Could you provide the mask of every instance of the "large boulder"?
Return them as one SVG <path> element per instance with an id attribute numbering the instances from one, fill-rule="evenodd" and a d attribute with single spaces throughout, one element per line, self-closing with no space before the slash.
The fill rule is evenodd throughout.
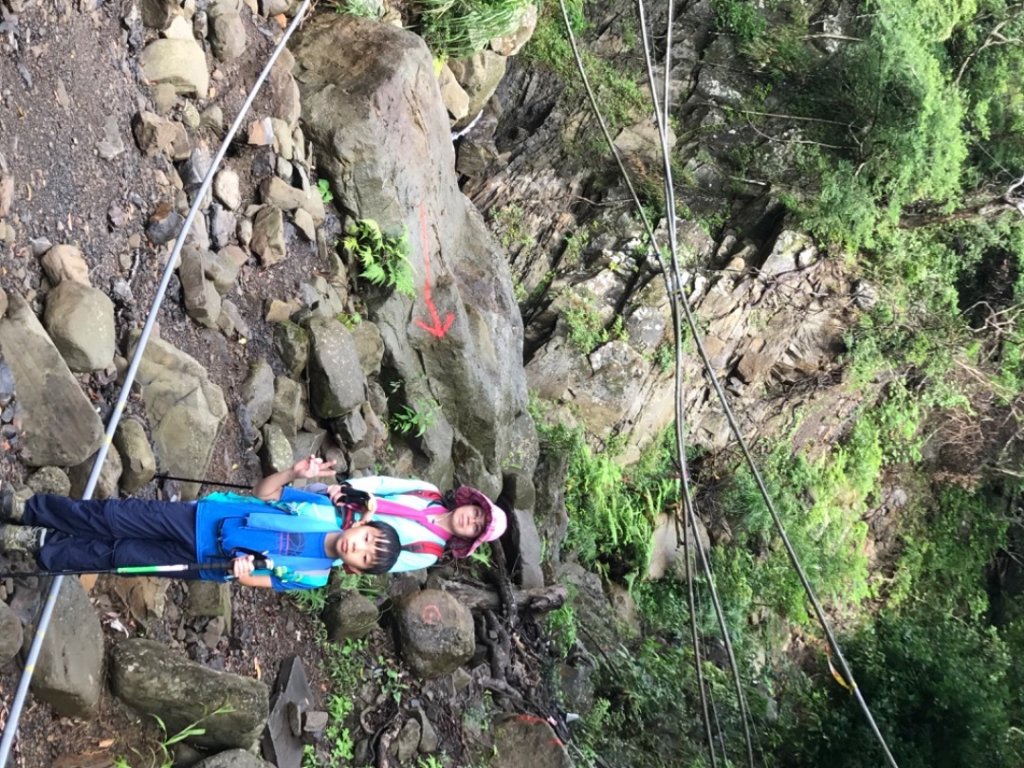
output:
<path id="1" fill-rule="evenodd" d="M 365 382 L 356 346 L 351 335 L 339 321 L 331 318 L 314 317 L 310 320 L 308 328 L 310 341 L 309 372 L 310 410 L 321 418 L 328 419 L 340 417 L 357 407 L 365 400 Z"/>
<path id="2" fill-rule="evenodd" d="M 316 145 L 320 176 L 330 178 L 337 205 L 355 218 L 374 218 L 385 232 L 409 232 L 416 296 L 378 292 L 370 307 L 371 317 L 380 329 L 389 362 L 406 384 L 410 404 L 437 402 L 442 408 L 421 442 L 421 474 L 444 484 L 450 480 L 452 455 L 465 476 L 490 489 L 500 485 L 500 468 L 511 455 L 529 472 L 536 459 L 536 437 L 526 409 L 527 391 L 521 364 L 523 330 L 505 257 L 476 210 L 459 190 L 448 120 L 428 49 L 418 36 L 400 29 L 350 16 L 322 16 L 307 23 L 293 49 L 307 137 Z"/>
<path id="3" fill-rule="evenodd" d="M 24 433 L 21 439 L 25 442 L 22 457 L 30 466 L 69 466 L 79 464 L 98 449 L 103 435 L 102 423 L 59 352 L 25 300 L 19 294 L 11 294 L 7 313 L 0 321 L 0 347 L 13 375 L 23 418 Z"/>
<path id="4" fill-rule="evenodd" d="M 141 639 L 133 639 L 120 642 L 111 653 L 110 683 L 112 692 L 128 705 L 145 714 L 158 716 L 165 723 L 168 733 L 173 734 L 199 720 L 206 733 L 191 737 L 188 742 L 207 749 L 249 748 L 255 743 L 266 723 L 269 712 L 269 689 L 261 681 L 228 673 L 217 672 L 191 661 L 156 641 Z M 230 710 L 214 715 L 214 711 L 221 708 Z"/>
<path id="5" fill-rule="evenodd" d="M 547 722 L 535 716 L 519 715 L 508 719 L 497 726 L 494 735 L 494 747 L 495 753 L 489 764 L 494 768 L 518 768 L 523 765 L 524 756 L 529 756 L 529 762 L 532 768 L 572 768 L 573 764 L 564 745 Z"/>
<path id="6" fill-rule="evenodd" d="M 73 578 L 65 578 L 62 583 L 49 627 L 41 647 L 31 687 L 34 696 L 51 705 L 56 712 L 64 716 L 87 718 L 95 715 L 103 685 L 103 633 L 97 614 L 80 582 Z"/>
<path id="7" fill-rule="evenodd" d="M 201 477 L 205 475 L 218 431 L 228 411 L 221 388 L 210 381 L 206 370 L 198 361 L 161 339 L 154 337 L 149 341 L 138 370 L 137 381 L 141 386 L 154 446 L 163 469 L 170 474 L 188 477 Z M 200 488 L 194 482 L 181 485 L 183 497 L 194 498 Z"/>
<path id="8" fill-rule="evenodd" d="M 437 677 L 451 672 L 467 662 L 472 657 L 475 647 L 475 635 L 472 615 L 469 609 L 450 594 L 439 590 L 428 589 L 413 594 L 402 602 L 398 616 L 398 632 L 402 656 L 416 675 L 427 678 Z"/>

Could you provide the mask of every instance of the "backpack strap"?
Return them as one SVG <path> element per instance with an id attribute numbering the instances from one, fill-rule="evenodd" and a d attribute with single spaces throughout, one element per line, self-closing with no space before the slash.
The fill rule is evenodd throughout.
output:
<path id="1" fill-rule="evenodd" d="M 377 514 L 398 517 L 413 520 L 446 542 L 452 536 L 449 532 L 429 520 L 429 514 L 426 509 L 416 510 L 378 496 Z"/>
<path id="2" fill-rule="evenodd" d="M 406 544 L 401 547 L 402 550 L 417 554 L 425 554 L 432 555 L 437 558 L 441 557 L 444 551 L 444 547 L 436 542 L 422 541 Z"/>

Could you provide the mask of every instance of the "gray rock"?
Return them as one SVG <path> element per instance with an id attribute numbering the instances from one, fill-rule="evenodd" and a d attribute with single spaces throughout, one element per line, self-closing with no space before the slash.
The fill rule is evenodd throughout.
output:
<path id="1" fill-rule="evenodd" d="M 206 277 L 206 258 L 208 253 L 193 245 L 184 247 L 181 253 L 181 262 L 178 273 L 184 295 L 185 308 L 190 317 L 203 326 L 212 328 L 217 326 L 217 321 L 221 311 L 221 296 L 215 284 Z"/>
<path id="2" fill-rule="evenodd" d="M 273 335 L 274 347 L 287 368 L 290 376 L 296 379 L 300 378 L 306 367 L 309 355 L 309 336 L 306 330 L 295 323 L 284 321 L 274 325 Z"/>
<path id="3" fill-rule="evenodd" d="M 407 765 L 416 753 L 420 742 L 421 732 L 421 727 L 419 721 L 414 718 L 409 718 L 402 726 L 399 732 L 397 743 L 397 755 L 399 765 Z"/>
<path id="4" fill-rule="evenodd" d="M 327 419 L 339 417 L 356 408 L 364 399 L 365 381 L 362 375 L 357 351 L 352 337 L 339 321 L 325 318 L 313 318 L 308 325 L 310 336 L 309 386 L 310 408 L 315 415 Z"/>
<path id="5" fill-rule="evenodd" d="M 262 682 L 232 674 L 214 672 L 179 655 L 156 641 L 134 639 L 124 641 L 115 646 L 111 654 L 111 690 L 118 698 L 142 713 L 159 716 L 166 725 L 168 733 L 175 733 L 199 719 L 206 732 L 188 739 L 191 744 L 209 749 L 248 748 L 255 743 L 267 720 L 269 709 L 269 690 Z M 212 711 L 225 706 L 231 707 L 231 712 L 215 715 Z"/>
<path id="6" fill-rule="evenodd" d="M 436 752 L 439 747 L 440 742 L 435 729 L 430 720 L 422 709 L 418 709 L 417 714 L 419 718 L 421 729 L 421 736 L 418 748 L 421 753 L 428 754 Z"/>
<path id="7" fill-rule="evenodd" d="M 259 429 L 269 421 L 273 412 L 274 392 L 274 373 L 268 362 L 262 358 L 258 358 L 251 363 L 249 374 L 242 387 L 242 395 L 253 427 Z"/>
<path id="8" fill-rule="evenodd" d="M 279 58 L 272 69 L 267 84 L 267 89 L 270 100 L 270 115 L 283 120 L 292 127 L 297 125 L 301 112 L 299 89 L 292 74 L 295 64 L 295 60 L 291 51 L 286 49 Z"/>
<path id="9" fill-rule="evenodd" d="M 132 125 L 134 137 L 139 148 L 147 157 L 161 154 L 175 161 L 182 160 L 188 157 L 191 151 L 191 146 L 184 126 L 180 123 L 172 121 L 150 112 L 142 111 L 136 115 Z"/>
<path id="10" fill-rule="evenodd" d="M 121 480 L 121 487 L 127 494 L 133 494 L 152 480 L 156 472 L 156 461 L 142 422 L 133 418 L 125 418 L 119 423 L 114 436 L 114 445 L 120 457 L 123 469 Z"/>
<path id="11" fill-rule="evenodd" d="M 119 484 L 123 469 L 121 459 L 117 450 L 108 450 L 93 493 L 93 498 L 100 499 L 119 498 Z M 69 469 L 68 475 L 71 483 L 71 495 L 77 499 L 83 496 L 96 456 L 91 456 L 85 461 Z"/>
<path id="12" fill-rule="evenodd" d="M 281 209 L 271 205 L 262 207 L 257 213 L 253 221 L 253 231 L 249 247 L 257 255 L 264 266 L 271 266 L 286 258 L 286 246 L 284 232 L 284 218 Z"/>
<path id="13" fill-rule="evenodd" d="M 272 409 L 271 421 L 280 428 L 289 441 L 294 440 L 305 418 L 305 408 L 303 402 L 303 389 L 296 381 L 286 376 L 278 376 L 275 381 L 275 391 Z"/>
<path id="14" fill-rule="evenodd" d="M 415 674 L 427 678 L 439 677 L 452 671 L 467 662 L 472 656 L 475 646 L 475 637 L 472 615 L 469 609 L 447 593 L 437 590 L 425 590 L 415 594 L 403 601 L 398 611 L 397 622 L 401 654 Z"/>
<path id="15" fill-rule="evenodd" d="M 179 4 L 173 0 L 143 0 L 140 4 L 140 10 L 143 22 L 146 26 L 159 31 L 164 30 L 170 23 L 173 13 L 179 8 Z"/>
<path id="16" fill-rule="evenodd" d="M 186 616 L 193 618 L 219 618 L 223 620 L 226 631 L 230 631 L 232 618 L 230 585 L 226 583 L 196 580 L 188 582 L 188 597 L 184 609 Z"/>
<path id="17" fill-rule="evenodd" d="M 315 242 L 316 238 L 316 224 L 312 216 L 307 210 L 300 208 L 295 211 L 293 215 L 293 221 L 296 227 L 305 237 L 309 242 Z"/>
<path id="18" fill-rule="evenodd" d="M 209 84 L 209 73 L 203 48 L 195 40 L 159 39 L 148 44 L 140 55 L 139 60 L 145 79 L 151 83 L 168 83 L 174 86 L 177 93 L 195 95 L 202 99 L 207 99 Z"/>
<path id="19" fill-rule="evenodd" d="M 210 226 L 212 243 L 217 248 L 222 248 L 230 244 L 237 227 L 237 220 L 233 213 L 217 204 L 213 204 L 210 216 Z"/>
<path id="20" fill-rule="evenodd" d="M 241 204 L 240 184 L 238 174 L 229 168 L 224 168 L 215 175 L 213 186 L 214 195 L 229 209 L 233 211 L 238 209 Z"/>
<path id="21" fill-rule="evenodd" d="M 217 323 L 218 327 L 227 338 L 248 338 L 250 334 L 249 326 L 237 305 L 227 299 L 223 299 L 221 306 L 221 313 L 218 318 Z"/>
<path id="22" fill-rule="evenodd" d="M 469 96 L 459 83 L 446 62 L 442 66 L 438 78 L 439 85 L 443 102 L 448 112 L 455 121 L 463 120 L 469 113 Z"/>
<path id="23" fill-rule="evenodd" d="M 264 180 L 260 188 L 263 201 L 283 210 L 292 211 L 299 209 L 307 210 L 317 226 L 325 220 L 325 209 L 318 190 L 312 189 L 304 190 L 293 187 L 279 177 L 275 176 Z"/>
<path id="24" fill-rule="evenodd" d="M 228 245 L 215 252 L 206 254 L 204 260 L 205 274 L 214 284 L 217 290 L 222 296 L 230 292 L 233 288 L 241 267 L 246 263 L 248 256 L 243 249 L 235 245 Z"/>
<path id="25" fill-rule="evenodd" d="M 464 90 L 468 98 L 468 115 L 477 115 L 494 93 L 505 73 L 507 65 L 507 58 L 487 50 L 476 53 L 466 59 L 449 62 L 449 66 L 455 78 Z"/>
<path id="26" fill-rule="evenodd" d="M 60 244 L 48 249 L 41 257 L 41 264 L 48 279 L 53 285 L 57 285 L 66 280 L 74 281 L 86 286 L 91 286 L 88 265 L 81 252 L 76 246 Z"/>
<path id="27" fill-rule="evenodd" d="M 155 245 L 161 245 L 176 239 L 184 224 L 184 217 L 179 213 L 166 204 L 161 204 L 156 208 L 147 221 L 146 234 L 150 241 Z"/>
<path id="28" fill-rule="evenodd" d="M 210 381 L 206 369 L 195 360 L 160 338 L 151 338 L 144 354 L 138 371 L 137 380 L 141 387 L 154 447 L 161 460 L 161 465 L 170 474 L 188 477 L 204 477 L 217 433 L 228 412 L 221 389 Z M 183 498 L 194 498 L 198 492 L 197 483 L 181 485 Z"/>
<path id="29" fill-rule="evenodd" d="M 70 466 L 82 462 L 99 447 L 103 433 L 102 423 L 57 349 L 24 299 L 19 294 L 12 294 L 7 314 L 0 321 L 0 346 L 16 382 L 18 398 L 24 413 L 23 458 L 29 466 Z"/>
<path id="30" fill-rule="evenodd" d="M 109 298 L 101 291 L 72 280 L 66 280 L 47 293 L 44 323 L 54 343 L 65 359 L 69 368 L 74 371 L 85 372 L 104 369 L 112 363 L 115 351 L 114 306 Z"/>
<path id="31" fill-rule="evenodd" d="M 222 61 L 232 61 L 238 58 L 245 52 L 247 39 L 245 27 L 235 4 L 227 0 L 219 0 L 211 4 L 209 10 L 211 47 L 216 57 Z"/>
<path id="32" fill-rule="evenodd" d="M 336 643 L 343 643 L 349 639 L 360 639 L 368 635 L 377 624 L 379 612 L 375 604 L 356 590 L 344 590 L 334 599 L 329 600 L 321 616 L 326 627 L 329 640 Z"/>
<path id="33" fill-rule="evenodd" d="M 260 455 L 265 474 L 269 474 L 283 471 L 291 467 L 294 462 L 294 451 L 290 441 L 278 425 L 271 423 L 267 423 L 262 427 L 263 443 Z"/>
<path id="34" fill-rule="evenodd" d="M 17 613 L 4 602 L 0 602 L 0 666 L 4 666 L 20 652 L 23 644 L 24 632 L 21 621 Z"/>
<path id="35" fill-rule="evenodd" d="M 355 343 L 362 371 L 368 377 L 375 376 L 380 373 L 384 350 L 384 345 L 379 328 L 372 322 L 362 322 L 355 325 L 350 332 Z"/>
<path id="36" fill-rule="evenodd" d="M 336 434 L 344 445 L 352 448 L 360 445 L 366 436 L 368 431 L 367 425 L 360 408 L 356 408 L 344 416 L 334 421 L 332 425 Z"/>
<path id="37" fill-rule="evenodd" d="M 319 429 L 312 431 L 307 429 L 298 432 L 293 442 L 293 461 L 297 461 L 302 458 L 319 454 L 327 435 L 326 431 Z"/>
<path id="38" fill-rule="evenodd" d="M 62 716 L 85 718 L 95 716 L 103 684 L 103 633 L 97 614 L 78 579 L 71 578 L 63 580 L 49 628 L 43 642 L 31 686 L 33 696 L 49 704 Z"/>
<path id="39" fill-rule="evenodd" d="M 71 483 L 65 471 L 57 467 L 42 467 L 27 478 L 26 484 L 33 494 L 51 494 L 63 496 L 69 496 L 71 491 Z"/>

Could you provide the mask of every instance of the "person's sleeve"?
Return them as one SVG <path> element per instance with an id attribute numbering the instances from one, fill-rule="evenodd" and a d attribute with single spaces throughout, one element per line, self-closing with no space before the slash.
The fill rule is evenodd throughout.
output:
<path id="1" fill-rule="evenodd" d="M 439 489 L 432 484 L 421 480 L 389 477 L 390 476 L 369 476 L 360 478 L 349 478 L 346 482 L 350 484 L 353 488 L 379 496 L 392 496 L 417 491 L 428 491 L 440 493 Z"/>
<path id="2" fill-rule="evenodd" d="M 322 587 L 326 585 L 328 580 L 327 576 L 318 574 L 314 575 L 293 572 L 286 575 L 283 579 L 273 574 L 270 574 L 272 588 L 276 591 L 310 590 Z"/>

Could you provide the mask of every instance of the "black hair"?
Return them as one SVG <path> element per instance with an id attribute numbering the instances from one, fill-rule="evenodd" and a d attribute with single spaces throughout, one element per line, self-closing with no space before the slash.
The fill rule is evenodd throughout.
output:
<path id="1" fill-rule="evenodd" d="M 376 558 L 374 563 L 358 571 L 373 575 L 387 573 L 394 566 L 398 559 L 401 549 L 398 533 L 395 528 L 388 524 L 377 520 L 370 520 L 365 524 L 377 530 L 379 534 L 375 546 Z"/>

